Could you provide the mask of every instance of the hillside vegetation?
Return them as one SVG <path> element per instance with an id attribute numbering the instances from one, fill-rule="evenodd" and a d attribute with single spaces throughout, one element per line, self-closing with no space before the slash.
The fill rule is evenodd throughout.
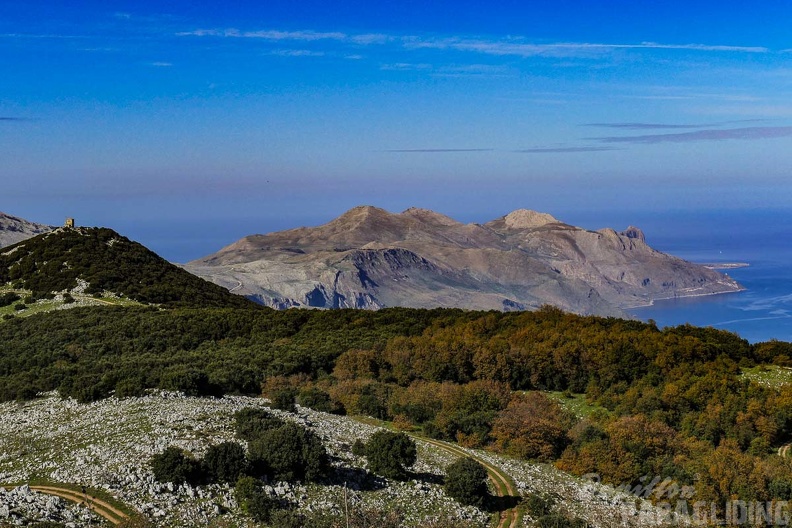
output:
<path id="1" fill-rule="evenodd" d="M 43 298 L 55 293 L 79 288 L 79 280 L 87 284 L 84 293 L 100 295 L 106 292 L 122 295 L 143 303 L 160 305 L 165 307 L 188 306 L 213 307 L 254 307 L 255 304 L 241 297 L 233 295 L 223 288 L 196 277 L 163 259 L 143 246 L 105 228 L 64 228 L 26 240 L 0 251 L 0 285 L 11 283 L 12 287 L 32 290 L 34 298 Z"/>
<path id="2" fill-rule="evenodd" d="M 638 483 L 641 477 L 658 475 L 694 489 L 697 501 L 792 499 L 792 472 L 789 461 L 775 454 L 776 448 L 792 439 L 792 386 L 766 386 L 742 375 L 742 369 L 765 363 L 788 364 L 792 351 L 790 343 L 773 342 L 751 345 L 733 333 L 685 325 L 660 331 L 654 325 L 619 319 L 575 316 L 550 308 L 528 313 L 466 312 L 459 310 L 305 311 L 120 308 L 78 308 L 0 323 L 0 399 L 26 399 L 52 389 L 87 402 L 114 393 L 118 396 L 141 394 L 145 388 L 159 387 L 199 395 L 265 392 L 278 405 L 290 406 L 294 401 L 323 410 L 369 415 L 438 438 L 491 449 L 527 459 L 547 461 L 575 474 L 598 473 L 605 481 L 620 484 Z M 582 417 L 574 415 L 544 393 L 583 394 L 589 405 Z"/>

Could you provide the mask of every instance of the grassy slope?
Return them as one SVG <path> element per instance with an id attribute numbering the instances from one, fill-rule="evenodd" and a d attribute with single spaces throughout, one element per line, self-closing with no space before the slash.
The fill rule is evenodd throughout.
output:
<path id="1" fill-rule="evenodd" d="M 28 317 L 32 315 L 63 309 L 67 309 L 88 306 L 142 306 L 142 303 L 126 298 L 110 295 L 101 295 L 97 297 L 92 295 L 73 293 L 74 302 L 70 303 L 65 303 L 61 294 L 52 299 L 40 299 L 33 303 L 26 306 L 25 310 L 16 310 L 15 305 L 23 302 L 22 300 L 15 302 L 10 305 L 4 307 L 0 307 L 0 324 L 3 320 L 3 316 L 10 314 L 17 317 Z M 17 289 L 6 286 L 7 287 L 0 287 L 0 295 L 7 293 L 15 293 L 23 299 L 28 296 L 33 295 L 31 290 Z"/>
<path id="2" fill-rule="evenodd" d="M 792 368 L 773 365 L 761 365 L 751 368 L 744 368 L 742 371 L 742 376 L 763 386 L 777 389 L 786 385 L 792 384 Z"/>

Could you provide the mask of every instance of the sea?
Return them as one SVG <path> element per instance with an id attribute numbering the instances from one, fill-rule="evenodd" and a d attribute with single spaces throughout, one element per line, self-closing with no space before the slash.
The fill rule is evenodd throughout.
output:
<path id="1" fill-rule="evenodd" d="M 652 306 L 630 310 L 631 314 L 645 321 L 652 319 L 661 327 L 674 326 L 686 323 L 731 331 L 753 343 L 772 340 L 792 341 L 792 214 L 781 211 L 756 211 L 737 215 L 725 213 L 700 218 L 700 222 L 687 225 L 687 229 L 659 228 L 654 235 L 647 233 L 647 242 L 654 248 L 692 262 L 716 264 L 745 263 L 746 267 L 719 270 L 737 280 L 746 290 L 740 292 L 697 297 L 679 298 L 656 301 Z"/>

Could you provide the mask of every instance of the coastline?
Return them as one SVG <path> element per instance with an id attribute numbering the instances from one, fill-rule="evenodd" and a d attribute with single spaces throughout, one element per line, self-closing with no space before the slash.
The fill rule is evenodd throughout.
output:
<path id="1" fill-rule="evenodd" d="M 660 297 L 652 299 L 647 303 L 629 307 L 621 308 L 626 311 L 637 309 L 652 307 L 656 301 L 660 301 L 677 299 L 701 297 L 730 294 L 747 291 L 747 288 L 741 286 L 739 289 L 735 290 L 717 292 L 701 293 L 697 293 L 686 295 L 677 295 L 666 297 Z"/>
<path id="2" fill-rule="evenodd" d="M 716 270 L 727 269 L 736 269 L 748 267 L 751 265 L 745 262 L 731 262 L 729 263 L 696 263 L 699 265 L 704 267 L 708 269 Z"/>

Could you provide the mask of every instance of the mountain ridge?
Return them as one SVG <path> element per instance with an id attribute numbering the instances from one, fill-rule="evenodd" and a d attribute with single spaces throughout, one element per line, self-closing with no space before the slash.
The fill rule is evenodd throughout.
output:
<path id="1" fill-rule="evenodd" d="M 546 213 L 520 209 L 486 223 L 462 223 L 432 210 L 412 208 L 396 214 L 374 206 L 359 206 L 322 225 L 244 237 L 213 254 L 184 265 L 187 270 L 272 307 L 283 308 L 297 306 L 327 308 L 442 307 L 507 310 L 537 308 L 546 303 L 577 313 L 625 317 L 625 309 L 645 305 L 661 298 L 740 291 L 741 286 L 727 276 L 655 250 L 646 244 L 644 232 L 632 225 L 620 233 L 610 228 L 593 231 L 569 225 Z"/>

